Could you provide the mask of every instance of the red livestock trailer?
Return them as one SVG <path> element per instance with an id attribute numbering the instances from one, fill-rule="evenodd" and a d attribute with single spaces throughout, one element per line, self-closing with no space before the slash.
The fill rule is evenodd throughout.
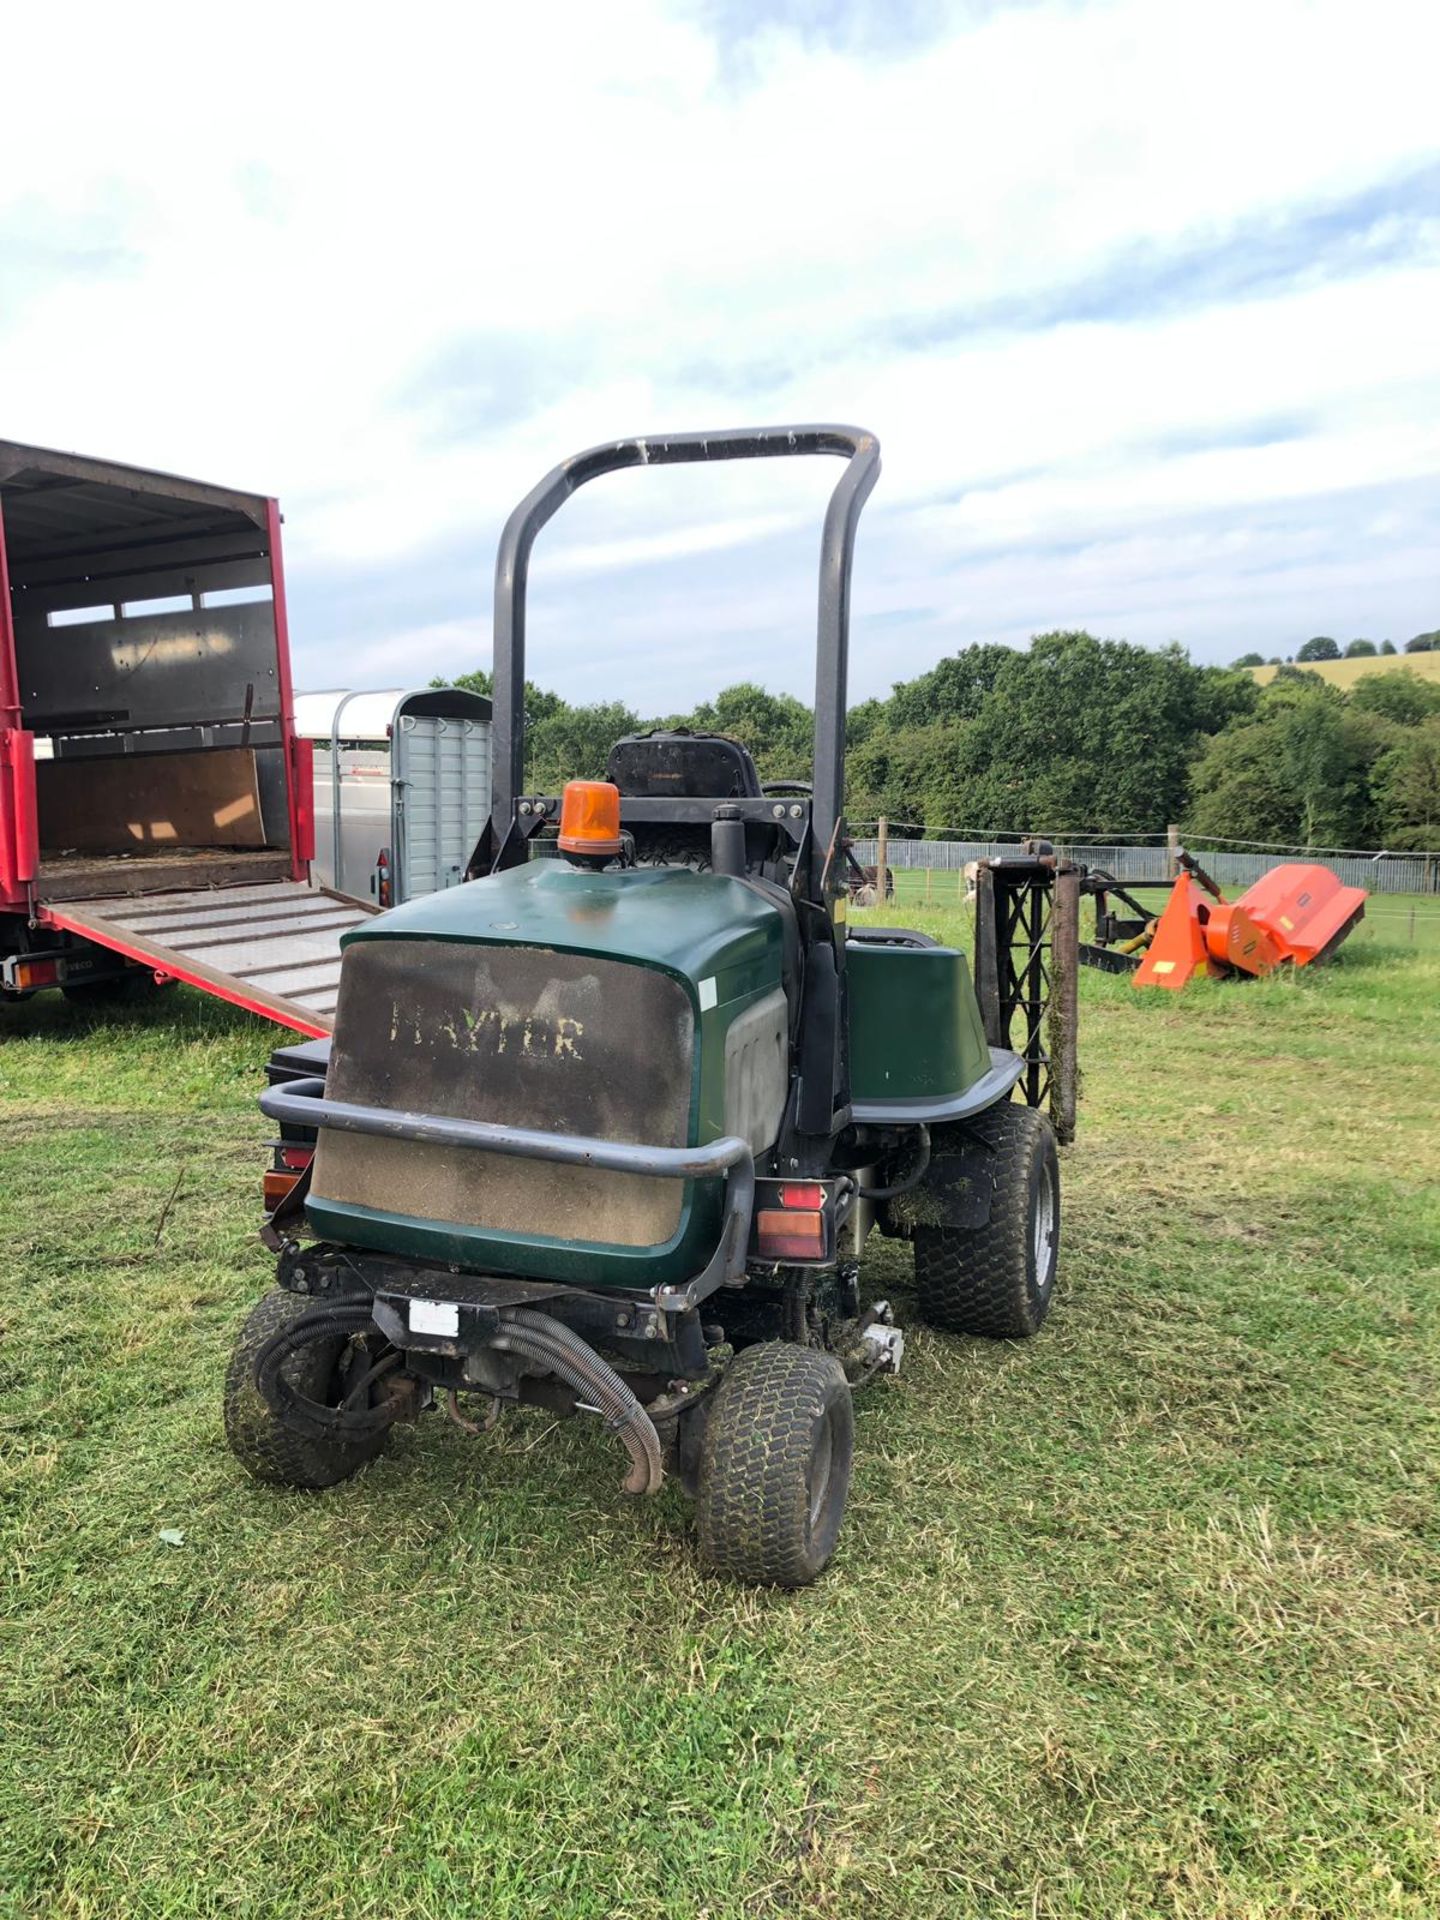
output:
<path id="1" fill-rule="evenodd" d="M 371 909 L 308 883 L 314 840 L 311 743 L 295 736 L 277 501 L 133 467 L 0 441 L 0 997 L 15 998 L 56 986 L 72 997 L 108 998 L 157 980 L 177 978 L 312 1036 L 330 1032 L 338 984 L 340 935 Z"/>

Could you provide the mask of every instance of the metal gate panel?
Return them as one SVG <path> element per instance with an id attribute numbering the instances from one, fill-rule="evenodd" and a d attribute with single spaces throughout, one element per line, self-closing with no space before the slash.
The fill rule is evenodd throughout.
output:
<path id="1" fill-rule="evenodd" d="M 488 817 L 490 801 L 490 727 L 484 722 L 454 717 L 401 714 L 392 741 L 392 772 L 395 785 L 396 861 L 397 900 L 411 899 L 459 883 L 472 849 Z"/>

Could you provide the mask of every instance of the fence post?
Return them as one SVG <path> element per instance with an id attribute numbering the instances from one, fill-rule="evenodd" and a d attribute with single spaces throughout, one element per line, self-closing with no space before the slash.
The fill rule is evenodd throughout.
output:
<path id="1" fill-rule="evenodd" d="M 975 962 L 975 986 L 987 1043 L 991 1048 L 1008 1046 L 1008 1030 L 1001 1023 L 999 983 L 999 964 L 994 874 L 988 860 L 982 860 L 977 870 L 974 944 Z"/>
<path id="2" fill-rule="evenodd" d="M 888 819 L 884 816 L 880 816 L 877 825 L 877 849 L 875 899 L 877 903 L 883 905 L 887 898 L 886 877 L 888 858 Z"/>
<path id="3" fill-rule="evenodd" d="M 1078 1088 L 1078 1053 L 1079 869 L 1069 862 L 1057 866 L 1051 909 L 1051 999 L 1047 1036 L 1051 1067 L 1050 1110 L 1056 1137 L 1061 1144 L 1070 1144 L 1075 1138 Z"/>
<path id="4" fill-rule="evenodd" d="M 1180 845 L 1179 828 L 1177 824 L 1169 824 L 1167 828 L 1167 847 L 1169 872 L 1172 877 L 1178 875 L 1179 869 L 1177 856 Z"/>

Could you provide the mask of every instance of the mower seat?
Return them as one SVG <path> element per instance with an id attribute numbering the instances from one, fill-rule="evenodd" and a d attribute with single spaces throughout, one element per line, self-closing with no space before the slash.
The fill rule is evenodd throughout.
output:
<path id="1" fill-rule="evenodd" d="M 657 729 L 623 738 L 611 748 L 605 777 L 625 797 L 661 800 L 711 801 L 718 805 L 730 800 L 763 798 L 763 790 L 752 755 L 746 745 L 725 735 L 681 729 Z M 704 871 L 710 864 L 711 833 L 709 821 L 692 819 L 636 823 L 632 829 L 637 862 L 643 864 L 680 865 Z M 752 823 L 746 828 L 747 867 L 757 873 L 778 860 L 781 852 L 780 837 L 771 826 Z"/>
<path id="2" fill-rule="evenodd" d="M 762 797 L 762 788 L 752 755 L 742 743 L 725 735 L 681 729 L 655 729 L 620 739 L 611 749 L 605 778 L 624 796 L 649 798 L 726 799 Z"/>

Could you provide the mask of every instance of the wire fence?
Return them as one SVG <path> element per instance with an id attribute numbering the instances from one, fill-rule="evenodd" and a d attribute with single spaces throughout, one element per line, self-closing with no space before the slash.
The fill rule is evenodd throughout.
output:
<path id="1" fill-rule="evenodd" d="M 1440 897 L 1440 854 L 1348 854 L 1299 849 L 1247 851 L 1197 841 L 1186 844 L 1222 888 L 1243 890 L 1276 866 L 1299 860 L 1328 867 L 1346 885 L 1362 887 L 1370 893 Z M 1062 836 L 1053 839 L 1058 852 L 1087 866 L 1108 871 L 1122 884 L 1170 879 L 1174 871 L 1167 846 L 1161 842 L 1067 840 Z M 889 837 L 886 862 L 893 872 L 916 870 L 957 873 L 971 862 L 1015 852 L 1017 839 L 1013 838 L 926 840 Z M 854 840 L 854 855 L 862 865 L 874 865 L 878 858 L 878 840 L 873 837 Z"/>
<path id="2" fill-rule="evenodd" d="M 1297 858 L 1332 868 L 1345 882 L 1367 889 L 1365 924 L 1374 937 L 1400 946 L 1440 949 L 1440 857 L 1433 855 L 1373 857 L 1316 853 L 1305 849 L 1242 852 L 1194 843 L 1189 846 L 1219 885 L 1233 897 L 1274 866 Z M 965 868 L 973 861 L 1016 851 L 1017 837 L 939 841 L 888 839 L 887 858 L 898 900 L 939 906 L 964 904 L 969 891 Z M 1058 837 L 1057 850 L 1087 866 L 1111 873 L 1121 884 L 1168 883 L 1173 875 L 1167 846 L 1120 841 L 1067 843 Z M 861 865 L 875 866 L 879 850 L 875 837 L 854 840 L 853 851 Z M 1164 896 L 1150 895 L 1157 911 Z"/>

